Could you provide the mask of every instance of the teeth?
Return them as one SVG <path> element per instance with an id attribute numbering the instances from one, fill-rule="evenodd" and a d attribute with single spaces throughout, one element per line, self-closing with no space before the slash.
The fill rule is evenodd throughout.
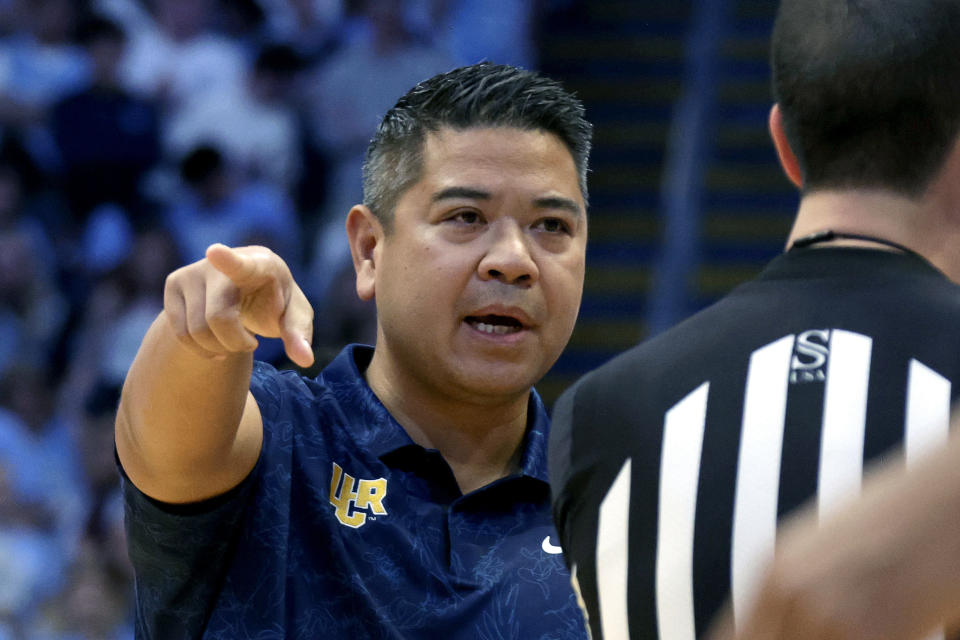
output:
<path id="1" fill-rule="evenodd" d="M 504 325 L 496 325 L 479 322 L 474 325 L 476 329 L 484 333 L 501 335 L 514 332 L 518 330 L 517 328 Z"/>

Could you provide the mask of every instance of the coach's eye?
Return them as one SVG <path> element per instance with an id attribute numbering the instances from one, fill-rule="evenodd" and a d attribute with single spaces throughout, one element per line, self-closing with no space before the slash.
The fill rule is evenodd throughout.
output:
<path id="1" fill-rule="evenodd" d="M 447 219 L 450 221 L 467 225 L 475 225 L 483 222 L 482 216 L 476 211 L 467 209 L 468 210 L 461 210 L 456 212 Z"/>
<path id="2" fill-rule="evenodd" d="M 544 218 L 538 222 L 535 226 L 548 233 L 557 234 L 570 234 L 571 230 L 570 226 L 565 220 L 558 218 Z"/>

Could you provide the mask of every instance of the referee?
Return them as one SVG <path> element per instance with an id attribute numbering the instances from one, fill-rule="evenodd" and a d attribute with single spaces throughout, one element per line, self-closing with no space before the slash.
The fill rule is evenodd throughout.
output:
<path id="1" fill-rule="evenodd" d="M 774 551 L 779 519 L 809 500 L 820 518 L 839 511 L 859 492 L 864 468 L 902 448 L 908 466 L 947 439 L 950 409 L 960 383 L 960 286 L 960 217 L 960 2 L 935 0 L 782 0 L 771 41 L 775 103 L 770 114 L 770 131 L 785 173 L 803 192 L 786 250 L 756 278 L 671 330 L 626 352 L 578 382 L 556 404 L 550 450 L 555 520 L 595 638 L 688 640 L 703 635 L 725 601 L 730 600 L 735 623 L 756 599 L 758 582 Z"/>

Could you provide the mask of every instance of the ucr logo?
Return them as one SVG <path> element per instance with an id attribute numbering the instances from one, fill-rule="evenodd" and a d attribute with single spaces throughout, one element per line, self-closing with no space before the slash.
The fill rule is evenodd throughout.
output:
<path id="1" fill-rule="evenodd" d="M 363 479 L 358 480 L 343 471 L 339 465 L 334 462 L 329 501 L 335 508 L 336 516 L 341 523 L 352 528 L 358 528 L 365 524 L 368 516 L 388 514 L 382 503 L 387 491 L 387 481 L 384 477 L 373 480 Z"/>

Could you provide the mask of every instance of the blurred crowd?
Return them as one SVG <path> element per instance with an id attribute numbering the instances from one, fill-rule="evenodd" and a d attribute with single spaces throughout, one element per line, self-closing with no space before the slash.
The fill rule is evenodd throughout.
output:
<path id="1" fill-rule="evenodd" d="M 315 306 L 318 364 L 324 364 L 346 341 L 373 341 L 373 311 L 353 295 L 352 270 L 342 228 L 344 214 L 361 196 L 360 169 L 363 153 L 381 114 L 415 82 L 441 71 L 485 59 L 535 68 L 533 28 L 542 3 L 509 0 L 0 0 L 0 639 L 131 639 L 132 578 L 126 555 L 111 428 L 120 386 L 141 338 L 160 309 L 165 274 L 201 257 L 209 243 L 265 244 L 284 256 Z M 278 341 L 263 340 L 256 357 L 286 366 Z"/>

